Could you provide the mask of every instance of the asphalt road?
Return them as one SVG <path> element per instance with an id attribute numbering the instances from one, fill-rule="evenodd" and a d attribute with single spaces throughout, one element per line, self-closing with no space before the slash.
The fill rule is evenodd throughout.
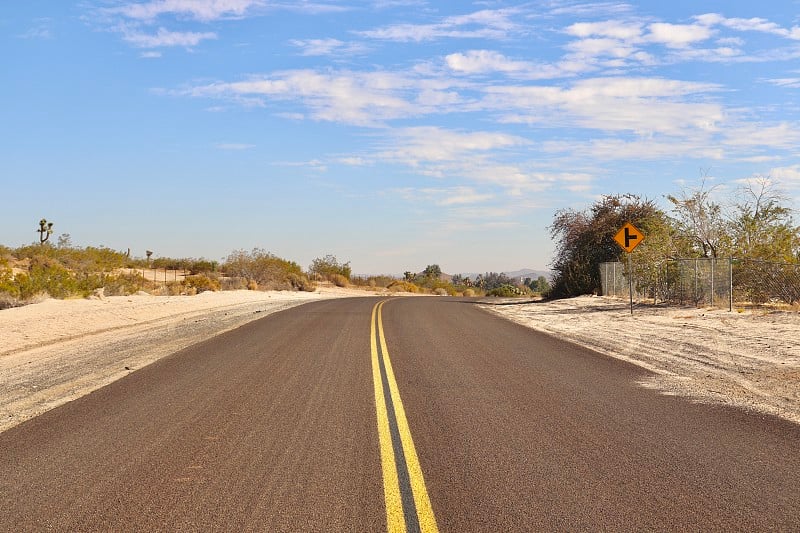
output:
<path id="1" fill-rule="evenodd" d="M 382 531 L 388 528 L 453 531 L 741 530 L 800 530 L 800 426 L 773 418 L 662 395 L 635 385 L 646 373 L 636 367 L 507 322 L 464 301 L 439 298 L 397 298 L 379 306 L 376 298 L 315 302 L 269 316 L 165 358 L 87 396 L 0 434 L 0 530 L 125 531 Z"/>

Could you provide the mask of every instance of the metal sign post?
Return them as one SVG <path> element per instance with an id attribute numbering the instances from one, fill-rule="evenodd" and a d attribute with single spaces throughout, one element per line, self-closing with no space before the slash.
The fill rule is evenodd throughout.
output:
<path id="1" fill-rule="evenodd" d="M 620 247 L 627 252 L 628 256 L 629 291 L 631 316 L 633 314 L 633 274 L 631 254 L 636 247 L 644 240 L 644 234 L 629 222 L 626 222 L 620 230 L 614 235 L 614 239 Z"/>

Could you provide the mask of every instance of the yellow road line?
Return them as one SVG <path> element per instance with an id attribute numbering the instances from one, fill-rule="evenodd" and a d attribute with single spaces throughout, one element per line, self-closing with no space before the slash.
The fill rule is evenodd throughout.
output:
<path id="1" fill-rule="evenodd" d="M 376 394 L 376 402 L 384 479 L 384 491 L 386 499 L 387 521 L 390 531 L 405 531 L 405 525 L 401 497 L 399 491 L 395 492 L 395 488 L 400 489 L 394 453 L 392 447 L 391 436 L 379 364 L 375 333 L 376 313 L 377 319 L 378 337 L 395 416 L 395 421 L 401 442 L 418 521 L 421 533 L 437 533 L 438 529 L 421 468 L 392 367 L 383 328 L 381 313 L 385 300 L 373 307 L 371 333 L 371 341 L 374 383 Z M 391 473 L 387 477 L 387 469 L 391 469 Z"/>
<path id="2" fill-rule="evenodd" d="M 371 346 L 373 377 L 378 429 L 382 468 L 387 524 L 388 531 L 392 533 L 397 532 L 405 532 L 406 528 L 395 458 L 391 440 L 387 410 L 385 401 L 378 357 L 376 334 L 376 315 L 378 308 L 377 303 L 372 312 L 371 327 Z"/>

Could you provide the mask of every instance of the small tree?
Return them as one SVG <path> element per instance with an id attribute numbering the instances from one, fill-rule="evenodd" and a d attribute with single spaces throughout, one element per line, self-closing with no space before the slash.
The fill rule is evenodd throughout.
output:
<path id="1" fill-rule="evenodd" d="M 721 205 L 713 201 L 712 196 L 715 188 L 706 189 L 704 180 L 698 188 L 689 190 L 683 189 L 678 196 L 667 195 L 666 199 L 673 204 L 674 221 L 680 239 L 684 240 L 687 251 L 692 250 L 705 258 L 718 258 L 727 241 L 726 222 Z"/>
<path id="2" fill-rule="evenodd" d="M 70 234 L 66 233 L 62 233 L 58 238 L 57 243 L 57 247 L 60 249 L 65 249 L 72 248 L 72 243 Z"/>
<path id="3" fill-rule="evenodd" d="M 732 210 L 729 226 L 733 241 L 733 251 L 740 257 L 776 261 L 796 262 L 800 251 L 800 228 L 793 224 L 792 209 L 786 206 L 788 199 L 776 189 L 770 178 L 759 177 L 748 181 L 738 189 L 738 199 Z"/>
<path id="4" fill-rule="evenodd" d="M 341 276 L 350 282 L 351 274 L 350 262 L 340 263 L 334 255 L 329 254 L 321 258 L 315 258 L 309 268 L 309 272 L 329 281 L 334 281 L 337 276 Z"/>
<path id="5" fill-rule="evenodd" d="M 622 251 L 613 239 L 614 234 L 627 222 L 631 222 L 647 235 L 642 251 L 649 248 L 649 253 L 655 256 L 657 251 L 660 257 L 672 255 L 671 228 L 664 213 L 650 199 L 643 199 L 635 194 L 604 196 L 584 212 L 571 209 L 558 211 L 550 228 L 551 235 L 557 243 L 553 268 L 555 275 L 550 295 L 557 298 L 575 296 L 597 292 L 601 289 L 599 265 L 603 262 L 620 260 Z"/>
<path id="6" fill-rule="evenodd" d="M 40 245 L 44 245 L 44 243 L 48 240 L 50 236 L 53 232 L 53 222 L 49 222 L 44 218 L 42 218 L 39 223 L 39 228 L 37 231 L 40 235 Z"/>
<path id="7" fill-rule="evenodd" d="M 429 265 L 424 269 L 423 274 L 425 277 L 439 279 L 442 273 L 441 269 L 438 264 L 432 264 L 434 265 Z"/>

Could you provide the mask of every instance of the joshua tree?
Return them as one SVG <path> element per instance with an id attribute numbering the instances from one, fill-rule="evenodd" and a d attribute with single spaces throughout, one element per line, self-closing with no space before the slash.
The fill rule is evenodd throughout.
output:
<path id="1" fill-rule="evenodd" d="M 53 232 L 52 228 L 54 224 L 51 222 L 49 222 L 44 218 L 40 220 L 39 225 L 40 226 L 37 232 L 40 233 L 40 245 L 42 245 L 47 241 L 49 237 Z"/>
<path id="2" fill-rule="evenodd" d="M 152 251 L 148 250 L 146 250 L 146 254 L 148 263 L 148 269 L 150 266 L 150 260 L 153 253 Z"/>

